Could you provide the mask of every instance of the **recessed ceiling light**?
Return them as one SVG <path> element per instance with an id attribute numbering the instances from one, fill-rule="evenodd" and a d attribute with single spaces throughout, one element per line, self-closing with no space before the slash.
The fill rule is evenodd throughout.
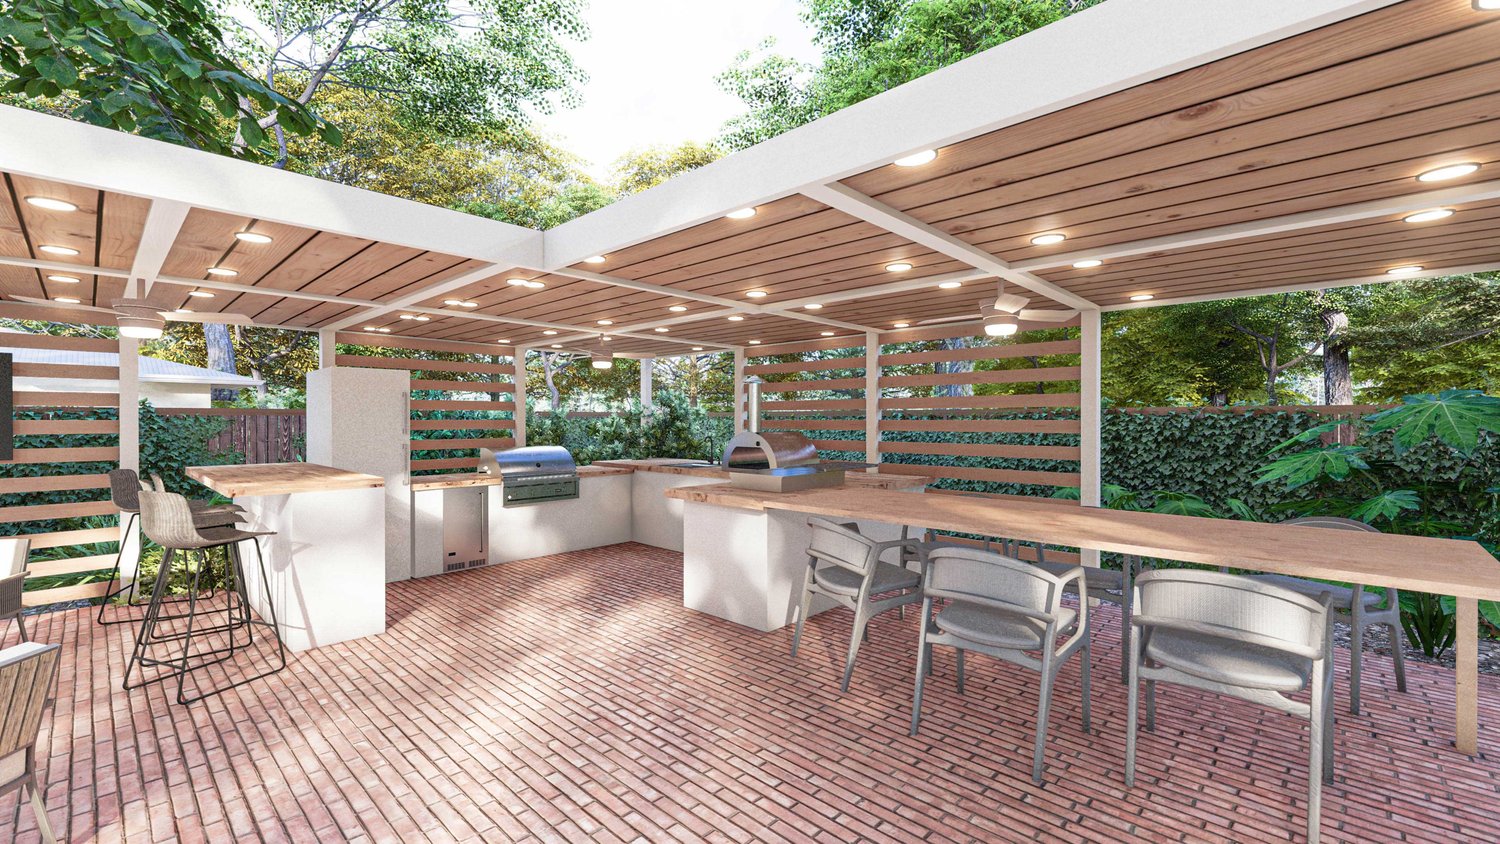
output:
<path id="1" fill-rule="evenodd" d="M 387 331 L 390 329 L 384 329 L 374 326 L 370 326 L 368 325 L 363 328 L 367 332 L 376 332 Z"/>
<path id="2" fill-rule="evenodd" d="M 429 321 L 430 317 L 418 314 L 402 314 L 399 318 L 403 320 L 409 320 L 421 322 Z"/>
<path id="3" fill-rule="evenodd" d="M 768 296 L 767 291 L 761 290 L 750 290 L 745 295 L 749 298 L 764 298 Z"/>
<path id="4" fill-rule="evenodd" d="M 670 331 L 670 329 L 666 327 L 658 327 L 653 330 L 658 333 L 666 333 Z"/>
<path id="5" fill-rule="evenodd" d="M 1473 9 L 1481 11 L 1500 11 L 1500 0 L 1473 0 Z"/>
<path id="6" fill-rule="evenodd" d="M 756 215 L 757 209 L 753 207 L 745 207 L 729 213 L 725 216 L 729 219 L 738 220 L 751 218 Z"/>
<path id="7" fill-rule="evenodd" d="M 79 283 L 80 279 L 76 277 L 59 275 L 47 275 L 47 280 L 58 283 L 71 284 Z"/>
<path id="8" fill-rule="evenodd" d="M 605 262 L 605 257 L 600 255 L 594 255 L 584 259 L 584 262 L 590 264 L 599 264 Z"/>
<path id="9" fill-rule="evenodd" d="M 820 336 L 827 337 L 832 337 L 835 333 L 831 331 L 824 331 L 820 332 Z"/>
<path id="10" fill-rule="evenodd" d="M 550 348 L 557 349 L 561 349 L 563 345 L 559 344 L 551 344 Z"/>
<path id="11" fill-rule="evenodd" d="M 702 351 L 705 349 L 702 347 L 696 347 L 696 346 L 691 348 L 692 351 Z"/>
<path id="12" fill-rule="evenodd" d="M 174 313 L 194 313 L 190 308 L 181 307 L 174 309 Z"/>
<path id="13" fill-rule="evenodd" d="M 213 292 L 201 290 L 191 290 L 187 295 L 191 297 L 202 298 L 213 298 L 216 296 Z"/>
<path id="14" fill-rule="evenodd" d="M 506 284 L 513 286 L 519 286 L 524 287 L 530 285 L 530 280 L 523 278 L 510 278 L 506 280 Z"/>
<path id="15" fill-rule="evenodd" d="M 954 289 L 962 287 L 962 282 L 955 281 L 941 282 L 936 286 L 940 289 Z"/>
<path id="16" fill-rule="evenodd" d="M 546 287 L 545 283 L 540 281 L 533 280 L 527 282 L 525 286 L 529 289 L 541 289 Z"/>
<path id="17" fill-rule="evenodd" d="M 745 317 L 738 315 L 734 315 L 727 317 L 727 321 L 736 322 L 743 321 Z"/>
<path id="18" fill-rule="evenodd" d="M 58 296 L 60 297 L 54 297 L 54 301 L 66 304 L 80 304 L 82 300 L 72 297 Z"/>
<path id="19" fill-rule="evenodd" d="M 925 150 L 894 160 L 895 165 L 903 167 L 914 167 L 923 165 L 932 161 L 936 158 L 937 154 L 935 150 Z"/>
<path id="20" fill-rule="evenodd" d="M 605 326 L 614 325 L 613 321 L 608 319 L 601 319 L 597 321 L 597 325 Z"/>
<path id="21" fill-rule="evenodd" d="M 1062 242 L 1066 239 L 1066 235 L 1059 233 L 1049 233 L 1036 236 L 1031 239 L 1030 243 L 1037 246 L 1053 245 Z"/>
<path id="22" fill-rule="evenodd" d="M 1130 300 L 1139 302 L 1144 301 L 1149 301 L 1153 299 L 1155 295 L 1146 293 L 1129 296 Z"/>
<path id="23" fill-rule="evenodd" d="M 211 267 L 206 270 L 207 274 L 224 277 L 230 277 L 237 276 L 239 273 L 235 270 L 219 267 Z"/>
<path id="24" fill-rule="evenodd" d="M 236 238 L 244 242 L 256 244 L 264 244 L 271 243 L 273 239 L 271 236 L 256 232 L 250 231 L 242 231 L 234 233 Z"/>
<path id="25" fill-rule="evenodd" d="M 1423 267 L 1419 265 L 1408 265 L 1392 268 L 1386 271 L 1388 275 L 1397 276 L 1405 276 L 1417 274 L 1423 271 Z"/>
<path id="26" fill-rule="evenodd" d="M 1102 260 L 1096 259 L 1085 259 L 1073 263 L 1072 266 L 1077 269 L 1086 269 L 1098 267 L 1102 265 Z"/>
<path id="27" fill-rule="evenodd" d="M 892 324 L 896 328 L 906 328 L 910 327 L 910 324 L 906 322 L 897 322 Z"/>
<path id="28" fill-rule="evenodd" d="M 78 210 L 78 206 L 70 202 L 63 200 L 49 197 L 37 196 L 27 196 L 26 202 L 37 207 L 49 210 L 64 212 L 72 212 Z"/>
<path id="29" fill-rule="evenodd" d="M 913 265 L 907 262 L 893 262 L 885 266 L 885 271 L 898 273 L 908 271 L 912 269 Z"/>
<path id="30" fill-rule="evenodd" d="M 819 310 L 825 307 L 821 304 L 817 303 L 809 303 L 803 306 L 805 310 Z"/>
<path id="31" fill-rule="evenodd" d="M 477 308 L 479 303 L 470 300 L 452 299 L 444 300 L 444 304 L 452 307 L 471 308 Z"/>
<path id="32" fill-rule="evenodd" d="M 1470 174 L 1480 169 L 1481 165 L 1472 161 L 1458 164 L 1446 166 L 1424 172 L 1417 176 L 1417 180 L 1421 182 L 1432 182 L 1456 179 Z"/>
<path id="33" fill-rule="evenodd" d="M 761 341 L 757 339 L 752 339 L 747 342 L 752 345 L 757 345 L 761 344 Z"/>
<path id="34" fill-rule="evenodd" d="M 686 306 L 679 305 L 668 306 L 668 310 L 672 312 L 684 312 L 688 310 Z"/>
<path id="35" fill-rule="evenodd" d="M 42 245 L 38 247 L 40 251 L 51 254 L 67 256 L 75 256 L 79 254 L 78 250 L 73 248 L 55 245 Z"/>
<path id="36" fill-rule="evenodd" d="M 557 330 L 548 329 L 541 332 L 547 336 L 553 336 L 558 334 Z"/>
<path id="37" fill-rule="evenodd" d="M 1443 208 L 1439 208 L 1420 212 L 1414 213 L 1403 218 L 1403 222 L 1410 223 L 1422 223 L 1445 219 L 1452 216 L 1455 212 L 1451 209 Z"/>
<path id="38" fill-rule="evenodd" d="M 497 341 L 500 344 L 509 344 L 513 341 L 510 339 L 502 339 Z"/>

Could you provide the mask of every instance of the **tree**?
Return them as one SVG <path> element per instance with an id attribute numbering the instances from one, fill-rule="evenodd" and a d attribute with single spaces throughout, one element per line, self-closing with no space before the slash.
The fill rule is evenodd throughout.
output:
<path id="1" fill-rule="evenodd" d="M 1220 303 L 1194 303 L 1113 312 L 1104 315 L 1102 353 L 1102 387 L 1104 396 L 1114 404 L 1139 406 L 1188 405 L 1205 404 L 1219 406 L 1251 400 L 1263 392 L 1263 374 L 1249 344 L 1224 321 Z"/>
<path id="2" fill-rule="evenodd" d="M 269 88 L 286 87 L 297 104 L 317 104 L 325 92 L 342 88 L 371 92 L 393 104 L 400 119 L 409 126 L 423 126 L 453 138 L 485 137 L 523 143 L 529 140 L 528 109 L 549 113 L 555 96 L 568 103 L 576 98 L 575 85 L 584 78 L 562 42 L 587 38 L 578 0 L 472 0 L 460 6 L 437 0 L 254 0 L 247 5 L 252 21 L 235 21 L 238 47 L 245 65 L 253 68 Z M 247 136 L 272 132 L 279 148 L 278 166 L 288 159 L 280 113 L 271 109 L 243 129 Z"/>
<path id="3" fill-rule="evenodd" d="M 616 194 L 626 195 L 646 190 L 675 176 L 707 164 L 721 157 L 722 153 L 715 145 L 687 141 L 675 147 L 652 147 L 641 150 L 633 150 L 616 160 L 612 165 L 611 186 Z"/>
<path id="4" fill-rule="evenodd" d="M 719 352 L 684 355 L 655 360 L 653 379 L 663 391 L 684 395 L 693 406 L 702 407 L 708 411 L 723 412 L 732 410 L 734 378 L 732 354 Z"/>
<path id="5" fill-rule="evenodd" d="M 738 97 L 747 107 L 746 113 L 725 123 L 719 142 L 731 149 L 742 149 L 1036 29 L 1098 2 L 1069 2 L 1065 0 L 804 0 L 803 19 L 815 30 L 814 41 L 824 51 L 821 64 L 808 66 L 773 53 L 774 41 L 761 42 L 756 53 L 742 52 L 716 81 L 723 90 Z"/>
<path id="6" fill-rule="evenodd" d="M 1369 318 L 1355 320 L 1350 330 L 1354 370 L 1365 375 L 1357 394 L 1361 401 L 1393 402 L 1405 395 L 1437 392 L 1444 389 L 1478 389 L 1493 391 L 1500 376 L 1500 274 L 1486 273 L 1445 278 L 1407 281 L 1374 286 L 1370 294 Z"/>
<path id="7" fill-rule="evenodd" d="M 332 125 L 318 119 L 304 104 L 286 97 L 242 71 L 226 50 L 213 6 L 201 0 L 160 0 L 149 5 L 128 0 L 95 0 L 85 3 L 68 0 L 0 0 L 0 90 L 37 102 L 69 97 L 71 117 L 82 121 L 212 152 L 250 158 L 265 158 L 277 151 L 247 112 L 251 108 L 272 116 L 283 132 L 337 143 L 338 132 Z"/>
<path id="8" fill-rule="evenodd" d="M 1305 294 L 1286 293 L 1271 297 L 1257 297 L 1219 303 L 1230 326 L 1252 342 L 1265 377 L 1266 402 L 1271 405 L 1280 404 L 1279 381 L 1283 374 L 1300 366 L 1318 354 L 1331 335 L 1325 328 L 1314 333 L 1306 329 L 1312 318 L 1313 304 Z"/>

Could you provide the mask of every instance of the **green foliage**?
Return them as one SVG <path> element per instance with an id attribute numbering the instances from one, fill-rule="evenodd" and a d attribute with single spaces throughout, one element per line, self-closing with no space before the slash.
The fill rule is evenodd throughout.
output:
<path id="1" fill-rule="evenodd" d="M 157 413 L 149 401 L 142 400 L 140 404 L 140 471 L 143 477 L 156 473 L 161 476 L 168 491 L 194 498 L 212 498 L 214 494 L 205 487 L 186 477 L 185 470 L 188 466 L 234 464 L 242 462 L 243 455 L 233 452 L 210 452 L 206 443 L 225 428 L 226 421 L 220 417 L 179 415 L 164 416 Z"/>
<path id="2" fill-rule="evenodd" d="M 1406 396 L 1400 406 L 1371 415 L 1364 420 L 1369 433 L 1378 434 L 1389 431 L 1397 451 L 1401 453 L 1434 437 L 1465 456 L 1473 453 L 1481 431 L 1500 432 L 1500 399 L 1472 390 L 1446 390 L 1437 395 L 1427 394 Z"/>
<path id="3" fill-rule="evenodd" d="M 78 120 L 226 155 L 266 158 L 274 156 L 276 144 L 251 115 L 242 111 L 242 102 L 276 116 L 284 130 L 294 135 L 318 135 L 325 143 L 338 143 L 338 130 L 303 107 L 247 74 L 225 52 L 214 6 L 201 0 L 159 0 L 149 5 L 139 0 L 25 0 L 0 0 L 0 90 L 34 100 L 73 96 L 78 102 L 71 115 Z"/>
<path id="4" fill-rule="evenodd" d="M 1279 481 L 1285 483 L 1288 489 L 1296 489 L 1325 477 L 1344 481 L 1354 470 L 1370 468 L 1361 456 L 1366 450 L 1362 447 L 1343 445 L 1331 445 L 1324 448 L 1284 455 L 1263 467 L 1263 473 L 1256 483 L 1263 484 Z"/>
<path id="5" fill-rule="evenodd" d="M 652 147 L 641 150 L 633 150 L 616 160 L 612 166 L 612 185 L 615 191 L 622 195 L 643 191 L 682 173 L 701 167 L 721 157 L 722 152 L 713 145 L 688 141 L 673 147 Z"/>
<path id="6" fill-rule="evenodd" d="M 685 395 L 671 391 L 661 391 L 656 394 L 649 414 L 637 399 L 617 406 L 602 416 L 570 416 L 565 407 L 561 412 L 527 412 L 527 443 L 533 445 L 560 445 L 569 449 L 578 463 L 584 465 L 603 460 L 660 457 L 718 460 L 724 445 L 732 432 L 730 420 L 711 418 L 704 409 L 691 403 Z"/>

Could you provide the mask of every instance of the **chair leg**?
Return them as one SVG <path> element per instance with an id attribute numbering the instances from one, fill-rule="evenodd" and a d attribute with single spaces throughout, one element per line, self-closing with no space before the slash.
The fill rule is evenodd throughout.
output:
<path id="1" fill-rule="evenodd" d="M 1046 738 L 1057 665 L 1053 654 L 1044 654 L 1041 676 L 1037 716 L 1032 777 L 1034 784 L 1039 786 L 1043 784 L 1044 758 Z"/>
<path id="2" fill-rule="evenodd" d="M 186 630 L 183 636 L 183 647 L 180 665 L 176 672 L 178 676 L 177 695 L 177 702 L 182 705 L 188 702 L 184 692 L 186 678 L 189 672 L 194 623 L 196 619 L 196 605 L 201 576 L 208 563 L 209 554 L 206 550 L 201 552 L 202 556 L 198 566 L 194 572 L 189 590 L 189 600 L 186 618 Z"/>
<path id="3" fill-rule="evenodd" d="M 19 633 L 21 642 L 29 642 L 30 640 L 24 624 L 23 615 L 18 611 L 13 618 Z"/>
<path id="4" fill-rule="evenodd" d="M 139 572 L 139 556 L 137 562 L 137 577 L 133 578 L 129 585 L 106 593 L 101 602 L 97 618 L 97 623 L 103 624 L 120 622 L 105 622 L 105 611 L 111 599 L 129 592 L 131 596 L 125 600 L 128 605 L 134 602 Z M 113 583 L 119 580 L 123 554 L 127 544 L 123 539 L 119 543 L 115 562 L 108 583 Z M 124 536 L 131 535 L 132 527 L 137 517 L 137 513 L 130 513 L 125 525 Z"/>
<path id="5" fill-rule="evenodd" d="M 34 773 L 30 777 L 27 786 L 30 793 L 30 800 L 42 841 L 46 844 L 56 844 L 56 839 L 48 817 L 44 799 Z"/>
<path id="6" fill-rule="evenodd" d="M 1081 667 L 1082 721 L 1085 733 L 1091 732 L 1091 642 L 1086 638 L 1080 649 Z"/>
<path id="7" fill-rule="evenodd" d="M 1363 639 L 1367 622 L 1362 609 L 1363 599 L 1363 587 L 1356 584 L 1351 618 L 1350 655 L 1350 701 L 1349 710 L 1351 714 L 1358 715 L 1360 711 L 1360 697 L 1362 678 Z"/>
<path id="8" fill-rule="evenodd" d="M 1125 778 L 1126 787 L 1133 787 L 1135 783 L 1135 776 L 1138 730 L 1138 704 L 1140 680 L 1139 675 L 1139 658 L 1135 648 L 1131 647 L 1127 654 L 1127 682 L 1128 688 Z"/>
<path id="9" fill-rule="evenodd" d="M 957 690 L 960 695 L 965 694 L 965 657 L 966 653 L 964 649 L 958 648 L 956 656 L 956 680 Z"/>
<path id="10" fill-rule="evenodd" d="M 1325 736 L 1325 730 L 1328 705 L 1326 685 L 1323 681 L 1323 672 L 1328 669 L 1320 663 L 1314 671 L 1310 718 L 1309 783 L 1307 818 L 1307 837 L 1309 844 L 1316 844 L 1319 838 L 1322 788 L 1326 774 L 1332 771 L 1325 772 L 1325 742 L 1331 742 L 1331 736 Z"/>
<path id="11" fill-rule="evenodd" d="M 1131 645 L 1134 633 L 1132 624 L 1134 587 L 1133 583 L 1134 569 L 1138 562 L 1135 557 L 1127 555 L 1122 560 L 1123 587 L 1121 601 L 1121 683 L 1128 683 Z"/>
<path id="12" fill-rule="evenodd" d="M 811 588 L 812 568 L 810 564 L 805 575 L 801 601 L 797 611 L 791 650 L 791 655 L 795 657 L 798 651 L 805 621 L 810 609 L 812 594 Z"/>
<path id="13" fill-rule="evenodd" d="M 1386 623 L 1390 630 L 1390 641 L 1397 687 L 1398 691 L 1403 693 L 1407 692 L 1404 650 L 1404 633 L 1398 621 L 1390 621 Z"/>
<path id="14" fill-rule="evenodd" d="M 1156 728 L 1156 682 L 1153 680 L 1146 680 L 1146 708 L 1147 712 L 1146 721 L 1146 730 L 1154 733 Z"/>
<path id="15" fill-rule="evenodd" d="M 924 683 L 926 675 L 930 672 L 930 645 L 927 640 L 927 623 L 925 611 L 921 631 L 919 635 L 919 647 L 917 656 L 910 728 L 909 735 L 913 736 L 917 735 L 921 712 L 921 707 Z"/>
<path id="16" fill-rule="evenodd" d="M 841 691 L 847 692 L 849 687 L 858 650 L 866 634 L 868 602 L 862 599 L 855 612 L 854 626 L 846 660 L 846 664 L 841 685 Z"/>

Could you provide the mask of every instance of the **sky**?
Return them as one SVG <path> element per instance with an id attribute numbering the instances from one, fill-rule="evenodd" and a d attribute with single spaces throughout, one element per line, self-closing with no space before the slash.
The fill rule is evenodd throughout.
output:
<path id="1" fill-rule="evenodd" d="M 776 51 L 807 62 L 818 57 L 808 29 L 798 17 L 798 0 L 592 0 L 584 15 L 592 33 L 588 41 L 571 45 L 572 55 L 590 79 L 581 89 L 581 105 L 536 117 L 536 126 L 586 162 L 585 169 L 597 178 L 607 177 L 610 163 L 631 150 L 656 145 L 674 145 L 688 140 L 707 141 L 716 136 L 723 121 L 743 111 L 739 100 L 719 90 L 713 80 L 741 50 L 752 49 L 765 37 L 776 37 Z"/>

